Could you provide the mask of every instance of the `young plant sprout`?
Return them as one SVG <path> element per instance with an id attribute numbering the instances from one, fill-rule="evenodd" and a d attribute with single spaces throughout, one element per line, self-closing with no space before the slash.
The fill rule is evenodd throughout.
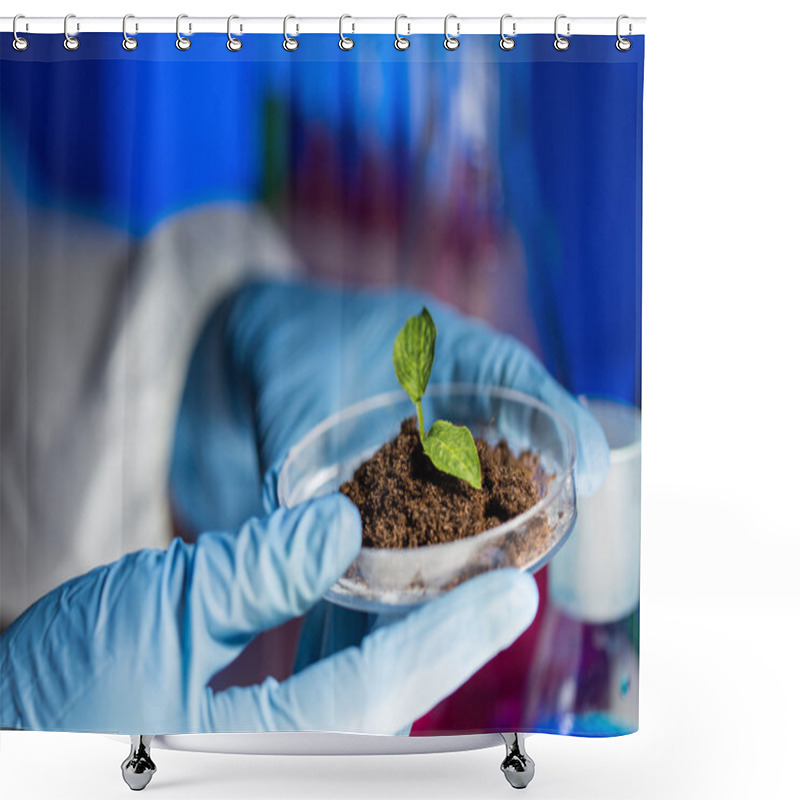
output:
<path id="1" fill-rule="evenodd" d="M 425 453 L 437 469 L 465 481 L 477 489 L 481 489 L 481 468 L 476 446 L 469 428 L 441 420 L 435 421 L 427 433 L 425 431 L 421 401 L 429 380 L 434 359 L 437 330 L 429 311 L 424 306 L 421 314 L 409 318 L 395 340 L 393 350 L 393 360 L 396 377 L 416 407 L 420 439 Z"/>

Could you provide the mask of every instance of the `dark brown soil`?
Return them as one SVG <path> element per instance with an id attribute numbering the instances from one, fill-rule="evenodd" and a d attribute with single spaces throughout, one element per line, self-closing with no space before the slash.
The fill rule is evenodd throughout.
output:
<path id="1" fill-rule="evenodd" d="M 403 421 L 398 437 L 386 444 L 358 468 L 352 480 L 341 485 L 340 490 L 356 504 L 361 512 L 364 546 L 372 548 L 406 548 L 467 538 L 499 525 L 534 505 L 545 494 L 548 478 L 540 465 L 538 455 L 527 451 L 516 457 L 503 439 L 493 447 L 483 439 L 476 440 L 482 475 L 482 489 L 478 490 L 461 480 L 438 471 L 423 452 L 415 417 Z"/>

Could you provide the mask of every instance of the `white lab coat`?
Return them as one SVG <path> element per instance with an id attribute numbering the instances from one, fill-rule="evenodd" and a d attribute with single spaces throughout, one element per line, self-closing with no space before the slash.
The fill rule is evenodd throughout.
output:
<path id="1" fill-rule="evenodd" d="M 0 210 L 0 625 L 5 627 L 29 605 L 62 582 L 142 547 L 166 547 L 171 536 L 167 491 L 167 477 L 174 425 L 192 346 L 209 311 L 222 295 L 251 275 L 279 275 L 300 268 L 280 230 L 265 213 L 245 204 L 227 203 L 189 210 L 167 219 L 142 241 L 62 209 L 48 210 L 27 206 L 3 179 Z"/>

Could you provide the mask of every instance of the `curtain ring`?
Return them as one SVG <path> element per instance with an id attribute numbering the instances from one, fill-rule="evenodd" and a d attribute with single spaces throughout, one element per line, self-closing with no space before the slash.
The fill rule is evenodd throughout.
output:
<path id="1" fill-rule="evenodd" d="M 555 37 L 554 44 L 555 49 L 561 51 L 565 51 L 570 48 L 570 43 L 569 39 L 559 36 L 559 20 L 568 18 L 566 14 L 560 14 L 555 17 L 554 28 L 554 33 Z M 570 24 L 568 21 L 567 26 L 567 36 L 570 36 Z"/>
<path id="2" fill-rule="evenodd" d="M 338 44 L 341 50 L 346 51 L 352 50 L 354 46 L 354 39 L 344 36 L 343 31 L 343 23 L 345 19 L 353 19 L 349 14 L 345 14 L 340 17 L 339 24 L 339 33 L 340 39 Z M 355 24 L 351 22 L 353 33 L 355 29 Z"/>
<path id="3" fill-rule="evenodd" d="M 70 51 L 77 50 L 80 44 L 79 40 L 76 37 L 70 36 L 68 30 L 69 20 L 77 18 L 75 14 L 66 14 L 64 21 L 64 40 L 63 44 L 64 48 Z M 77 30 L 79 30 L 79 26 L 77 26 Z"/>
<path id="4" fill-rule="evenodd" d="M 127 31 L 127 21 L 130 19 L 135 19 L 134 15 L 128 14 L 123 17 L 122 26 L 122 33 L 123 37 L 122 42 L 122 47 L 127 51 L 134 51 L 138 46 L 138 39 L 128 36 Z"/>
<path id="5" fill-rule="evenodd" d="M 630 39 L 622 37 L 620 33 L 620 24 L 623 19 L 628 19 L 628 15 L 621 15 L 617 18 L 616 27 L 616 32 L 617 40 L 615 44 L 616 48 L 621 52 L 626 52 L 632 47 L 632 43 Z M 631 26 L 629 23 L 629 35 L 631 31 Z"/>
<path id="6" fill-rule="evenodd" d="M 13 37 L 12 45 L 15 50 L 19 52 L 25 51 L 28 48 L 29 44 L 28 40 L 18 35 L 17 30 L 17 23 L 19 19 L 25 19 L 24 15 L 19 14 L 13 17 L 12 29 Z"/>
<path id="7" fill-rule="evenodd" d="M 502 50 L 507 51 L 514 49 L 516 42 L 513 36 L 516 35 L 516 23 L 512 23 L 512 36 L 507 36 L 504 32 L 504 24 L 506 19 L 512 18 L 512 14 L 504 14 L 500 20 L 500 38 L 499 45 Z"/>
<path id="8" fill-rule="evenodd" d="M 292 15 L 287 15 L 284 19 L 283 30 L 284 40 L 282 45 L 285 50 L 290 52 L 295 51 L 299 46 L 299 40 L 288 35 L 287 29 L 288 21 L 291 19 L 297 19 Z"/>
<path id="9" fill-rule="evenodd" d="M 191 46 L 191 40 L 181 34 L 180 25 L 182 19 L 188 18 L 188 14 L 179 14 L 176 19 L 176 48 L 182 51 L 188 50 Z"/>
<path id="10" fill-rule="evenodd" d="M 399 23 L 400 19 L 408 19 L 407 15 L 401 14 L 395 18 L 395 39 L 394 46 L 399 51 L 406 51 L 410 46 L 410 39 L 400 36 L 399 31 Z M 407 23 L 408 33 L 410 36 L 410 23 Z"/>
<path id="11" fill-rule="evenodd" d="M 443 44 L 445 48 L 450 51 L 454 51 L 458 49 L 460 45 L 460 41 L 457 37 L 460 32 L 460 22 L 457 22 L 456 31 L 456 36 L 451 36 L 448 31 L 448 24 L 450 19 L 457 18 L 457 14 L 449 14 L 445 17 L 444 24 L 444 32 L 445 38 Z"/>
<path id="12" fill-rule="evenodd" d="M 227 28 L 227 35 L 228 39 L 226 46 L 229 51 L 234 52 L 241 50 L 243 43 L 241 39 L 232 36 L 231 31 L 231 21 L 240 18 L 236 15 L 232 15 L 228 17 Z"/>

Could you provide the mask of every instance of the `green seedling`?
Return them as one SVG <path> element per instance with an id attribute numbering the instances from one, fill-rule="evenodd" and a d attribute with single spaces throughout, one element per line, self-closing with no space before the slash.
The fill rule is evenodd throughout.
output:
<path id="1" fill-rule="evenodd" d="M 430 377 L 435 354 L 436 326 L 427 308 L 423 307 L 420 315 L 410 317 L 395 339 L 393 351 L 393 360 L 396 377 L 416 407 L 420 437 L 424 451 L 438 470 L 464 480 L 476 489 L 481 489 L 481 475 L 479 458 L 473 436 L 467 427 L 440 420 L 435 421 L 426 434 L 421 401 Z"/>

